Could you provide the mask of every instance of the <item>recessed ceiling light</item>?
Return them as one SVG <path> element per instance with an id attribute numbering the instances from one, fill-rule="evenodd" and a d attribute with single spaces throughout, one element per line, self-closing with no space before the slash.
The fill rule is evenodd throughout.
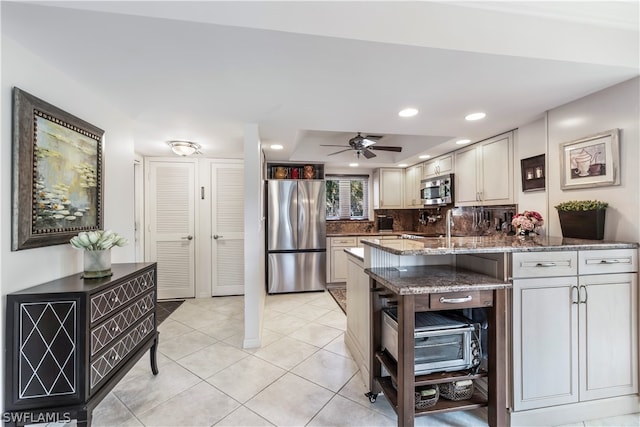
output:
<path id="1" fill-rule="evenodd" d="M 398 167 L 406 167 L 409 165 L 405 163 L 400 163 L 402 164 L 398 164 Z"/>
<path id="2" fill-rule="evenodd" d="M 270 148 L 274 150 L 282 150 L 284 148 L 283 145 L 279 144 L 274 144 L 270 145 Z"/>
<path id="3" fill-rule="evenodd" d="M 349 166 L 352 167 L 357 167 L 360 165 L 357 163 L 350 163 Z"/>
<path id="4" fill-rule="evenodd" d="M 407 108 L 402 110 L 397 114 L 401 117 L 412 117 L 418 114 L 418 110 L 414 108 Z"/>
<path id="5" fill-rule="evenodd" d="M 478 113 L 473 113 L 466 116 L 465 117 L 466 120 L 469 121 L 473 121 L 482 119 L 486 117 L 486 114 L 482 112 L 476 112 Z"/>
<path id="6" fill-rule="evenodd" d="M 456 144 L 461 145 L 466 144 L 472 141 L 468 139 L 461 139 L 456 141 Z"/>
<path id="7" fill-rule="evenodd" d="M 431 157 L 430 155 L 420 155 L 419 158 L 422 159 L 427 159 Z"/>

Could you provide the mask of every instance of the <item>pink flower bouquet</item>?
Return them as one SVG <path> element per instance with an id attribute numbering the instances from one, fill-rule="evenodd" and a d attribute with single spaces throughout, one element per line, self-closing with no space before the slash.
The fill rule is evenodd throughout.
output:
<path id="1" fill-rule="evenodd" d="M 536 234 L 539 227 L 540 227 L 545 223 L 540 213 L 533 211 L 524 211 L 524 213 L 519 213 L 514 216 L 512 221 L 512 225 L 516 228 L 516 234 L 523 235 Z"/>

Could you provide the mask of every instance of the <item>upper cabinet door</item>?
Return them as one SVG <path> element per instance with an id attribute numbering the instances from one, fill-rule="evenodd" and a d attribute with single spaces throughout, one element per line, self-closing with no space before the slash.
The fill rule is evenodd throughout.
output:
<path id="1" fill-rule="evenodd" d="M 512 204 L 514 200 L 513 191 L 513 131 L 478 143 L 464 149 L 455 152 L 456 185 L 455 190 L 456 205 L 463 206 Z"/>
<path id="2" fill-rule="evenodd" d="M 513 202 L 513 166 L 512 143 L 512 132 L 484 142 L 479 147 L 482 166 L 480 170 L 482 174 L 481 179 L 482 184 L 481 193 L 481 199 L 484 204 L 507 204 Z"/>
<path id="3" fill-rule="evenodd" d="M 477 151 L 476 147 L 469 147 L 455 152 L 455 168 L 456 168 L 454 193 L 456 205 L 479 205 L 478 185 L 477 158 Z"/>
<path id="4" fill-rule="evenodd" d="M 404 170 L 393 168 L 381 168 L 374 171 L 373 176 L 374 204 L 374 209 L 402 209 L 404 206 L 403 196 L 404 192 Z"/>
<path id="5" fill-rule="evenodd" d="M 453 152 L 448 154 L 444 155 L 428 161 L 423 163 L 423 179 L 431 178 L 452 173 L 454 172 L 454 156 Z"/>
<path id="6" fill-rule="evenodd" d="M 404 207 L 409 208 L 418 208 L 422 207 L 420 195 L 420 187 L 422 176 L 422 164 L 418 164 L 407 168 L 405 171 L 405 184 Z"/>

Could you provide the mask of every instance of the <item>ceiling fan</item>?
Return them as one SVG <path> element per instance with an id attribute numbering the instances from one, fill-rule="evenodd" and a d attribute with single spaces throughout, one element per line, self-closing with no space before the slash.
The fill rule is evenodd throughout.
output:
<path id="1" fill-rule="evenodd" d="M 380 138 L 384 137 L 381 135 L 372 135 L 362 136 L 359 131 L 356 136 L 348 140 L 349 147 L 339 151 L 328 154 L 330 156 L 351 150 L 355 151 L 358 158 L 362 154 L 367 160 L 377 156 L 371 150 L 387 151 L 398 152 L 402 152 L 402 147 L 388 146 L 381 146 L 375 145 Z M 321 146 L 346 147 L 343 145 L 330 145 L 321 144 Z"/>

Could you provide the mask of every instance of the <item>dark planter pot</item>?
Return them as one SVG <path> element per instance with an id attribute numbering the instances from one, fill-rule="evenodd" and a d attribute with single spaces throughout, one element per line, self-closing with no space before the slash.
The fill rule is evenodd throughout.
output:
<path id="1" fill-rule="evenodd" d="M 559 218 L 563 237 L 597 240 L 602 240 L 604 236 L 605 217 L 606 209 L 598 209 L 589 211 L 558 211 Z"/>

